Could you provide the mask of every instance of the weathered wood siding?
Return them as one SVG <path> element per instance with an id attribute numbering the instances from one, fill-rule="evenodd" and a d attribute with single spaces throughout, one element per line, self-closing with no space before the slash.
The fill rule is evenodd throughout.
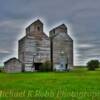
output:
<path id="1" fill-rule="evenodd" d="M 73 66 L 73 41 L 69 35 L 68 35 L 67 31 L 67 27 L 63 24 L 63 25 L 57 27 L 50 31 L 50 36 L 53 36 L 53 57 L 54 65 L 61 63 L 59 62 L 61 57 L 61 53 L 63 50 L 65 58 L 66 62 L 66 65 L 68 62 L 68 65 L 71 69 Z"/>
<path id="2" fill-rule="evenodd" d="M 22 70 L 22 63 L 18 60 L 14 58 L 15 59 L 10 59 L 10 60 L 4 63 L 4 68 L 5 72 L 12 73 L 17 72 L 21 72 Z"/>
<path id="3" fill-rule="evenodd" d="M 25 66 L 26 67 L 30 67 L 30 71 L 33 63 L 33 55 L 34 57 L 34 64 L 35 62 L 38 63 L 42 63 L 48 60 L 50 61 L 50 43 L 48 35 L 47 37 L 46 35 L 43 31 L 43 24 L 41 22 L 37 21 L 33 23 L 28 27 L 26 29 L 26 36 L 20 40 L 19 41 L 19 48 L 18 52 L 19 50 L 18 56 L 19 54 L 19 60 L 23 62 Z"/>

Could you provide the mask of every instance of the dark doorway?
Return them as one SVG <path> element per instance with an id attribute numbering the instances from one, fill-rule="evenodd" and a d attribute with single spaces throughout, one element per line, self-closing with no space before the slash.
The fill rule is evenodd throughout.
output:
<path id="1" fill-rule="evenodd" d="M 35 70 L 39 71 L 41 66 L 42 66 L 42 63 L 34 63 L 35 67 Z"/>

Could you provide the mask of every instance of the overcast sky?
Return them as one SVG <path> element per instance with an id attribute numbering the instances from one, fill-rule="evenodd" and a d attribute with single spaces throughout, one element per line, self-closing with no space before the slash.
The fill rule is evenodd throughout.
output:
<path id="1" fill-rule="evenodd" d="M 0 63 L 1 63 L 10 57 L 17 56 L 17 43 L 19 39 L 23 36 L 24 36 L 25 32 L 24 31 L 26 26 L 32 23 L 35 19 L 40 18 L 44 24 L 44 32 L 45 30 L 48 35 L 48 33 L 53 27 L 58 25 L 64 23 L 67 25 L 69 34 L 73 39 L 74 41 L 74 64 L 77 65 L 82 65 L 86 63 L 89 59 L 100 59 L 100 0 L 0 0 Z"/>

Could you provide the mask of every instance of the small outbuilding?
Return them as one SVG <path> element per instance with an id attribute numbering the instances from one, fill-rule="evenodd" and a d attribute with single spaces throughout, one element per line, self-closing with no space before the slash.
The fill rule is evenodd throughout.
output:
<path id="1" fill-rule="evenodd" d="M 10 59 L 5 62 L 4 63 L 4 71 L 10 73 L 18 72 L 22 72 L 22 63 L 18 60 L 20 59 L 14 58 L 12 58 Z"/>

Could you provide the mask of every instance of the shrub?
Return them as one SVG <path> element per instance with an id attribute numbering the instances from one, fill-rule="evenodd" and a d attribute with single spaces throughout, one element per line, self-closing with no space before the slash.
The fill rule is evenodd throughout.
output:
<path id="1" fill-rule="evenodd" d="M 99 68 L 99 61 L 97 60 L 92 60 L 88 62 L 87 65 L 88 70 L 95 70 L 95 68 Z"/>
<path id="2" fill-rule="evenodd" d="M 22 64 L 22 72 L 25 72 L 25 66 L 26 65 Z"/>
<path id="3" fill-rule="evenodd" d="M 51 71 L 51 65 L 50 61 L 45 61 L 40 68 L 40 71 Z"/>
<path id="4" fill-rule="evenodd" d="M 0 68 L 0 72 L 4 72 L 4 68 Z"/>

